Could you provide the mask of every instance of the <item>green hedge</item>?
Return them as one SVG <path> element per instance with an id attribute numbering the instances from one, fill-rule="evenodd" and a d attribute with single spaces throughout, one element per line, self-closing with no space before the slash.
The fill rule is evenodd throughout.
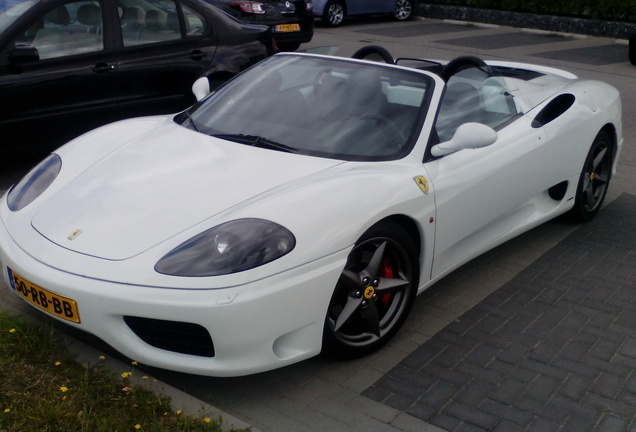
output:
<path id="1" fill-rule="evenodd" d="M 426 3 L 435 4 L 461 6 L 517 12 L 574 17 L 612 21 L 619 21 L 636 22 L 636 1 L 632 0 L 433 0 Z"/>

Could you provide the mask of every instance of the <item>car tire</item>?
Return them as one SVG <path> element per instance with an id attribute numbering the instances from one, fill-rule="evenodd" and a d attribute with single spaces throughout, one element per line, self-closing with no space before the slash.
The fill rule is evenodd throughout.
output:
<path id="1" fill-rule="evenodd" d="M 398 21 L 405 21 L 411 18 L 414 14 L 415 10 L 415 4 L 413 0 L 396 0 L 396 3 L 394 11 L 394 18 Z"/>
<path id="2" fill-rule="evenodd" d="M 346 14 L 346 7 L 344 3 L 340 0 L 330 0 L 325 7 L 322 18 L 322 22 L 325 26 L 330 27 L 337 27 L 341 25 L 344 21 Z"/>
<path id="3" fill-rule="evenodd" d="M 330 301 L 324 327 L 322 353 L 330 357 L 349 359 L 366 355 L 378 349 L 389 341 L 403 325 L 414 303 L 419 279 L 419 268 L 418 251 L 413 241 L 406 231 L 394 222 L 385 222 L 369 229 L 357 242 L 351 252 Z"/>
<path id="4" fill-rule="evenodd" d="M 577 187 L 574 206 L 570 211 L 570 215 L 575 221 L 584 222 L 591 220 L 599 211 L 605 198 L 611 177 L 613 161 L 613 150 L 612 141 L 610 135 L 604 131 L 600 131 L 595 138 L 584 163 Z"/>

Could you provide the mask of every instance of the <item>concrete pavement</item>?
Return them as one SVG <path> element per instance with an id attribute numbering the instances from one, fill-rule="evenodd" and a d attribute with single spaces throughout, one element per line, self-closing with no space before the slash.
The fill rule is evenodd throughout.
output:
<path id="1" fill-rule="evenodd" d="M 580 76 L 609 82 L 620 90 L 623 96 L 625 145 L 618 173 L 611 184 L 606 207 L 594 223 L 580 226 L 557 220 L 544 224 L 463 266 L 418 298 L 411 316 L 394 341 L 372 356 L 349 362 L 335 362 L 319 357 L 284 369 L 242 378 L 210 378 L 148 369 L 166 388 L 213 408 L 237 421 L 264 432 L 371 431 L 584 431 L 635 431 L 636 387 L 634 355 L 636 319 L 636 285 L 634 278 L 634 220 L 636 216 L 635 164 L 636 68 L 628 63 L 626 42 L 607 39 L 554 34 L 503 27 L 475 25 L 420 19 L 405 23 L 375 20 L 358 20 L 336 30 L 317 27 L 314 40 L 305 47 L 340 46 L 339 55 L 349 56 L 362 45 L 384 45 L 395 57 L 452 58 L 469 53 L 487 59 L 502 59 L 559 66 Z M 569 280 L 553 274 L 559 260 L 568 258 Z M 512 345 L 516 333 L 534 333 L 524 341 L 531 345 Z M 541 290 L 529 295 L 536 288 L 533 277 L 544 271 L 552 277 L 542 277 Z M 580 340 L 575 337 L 587 325 L 597 333 Z M 584 267 L 578 272 L 576 266 L 595 267 L 593 279 L 585 279 Z M 510 310 L 503 298 L 523 298 Z M 581 260 L 587 250 L 588 259 L 601 249 L 605 252 L 589 262 Z M 622 258 L 610 254 L 607 249 L 625 251 Z M 586 295 L 563 286 L 586 289 Z M 568 309 L 557 309 L 565 297 Z M 595 307 L 581 303 L 594 299 Z"/>

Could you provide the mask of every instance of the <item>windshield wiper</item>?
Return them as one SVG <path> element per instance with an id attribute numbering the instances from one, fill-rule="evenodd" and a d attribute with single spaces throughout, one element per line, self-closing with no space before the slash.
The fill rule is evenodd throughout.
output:
<path id="1" fill-rule="evenodd" d="M 269 149 L 293 153 L 298 153 L 299 149 L 274 141 L 261 136 L 240 134 L 212 134 L 213 137 L 231 141 L 256 147 Z"/>
<path id="2" fill-rule="evenodd" d="M 183 120 L 188 120 L 190 125 L 194 131 L 199 132 L 201 132 L 200 131 L 193 119 L 188 109 L 182 113 L 181 125 L 182 123 L 183 125 Z"/>

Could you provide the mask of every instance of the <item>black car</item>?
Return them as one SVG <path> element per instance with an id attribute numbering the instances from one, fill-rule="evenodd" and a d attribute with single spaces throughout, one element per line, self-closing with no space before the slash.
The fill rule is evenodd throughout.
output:
<path id="1" fill-rule="evenodd" d="M 312 40 L 314 28 L 314 20 L 311 0 L 271 0 L 249 1 L 227 0 L 205 0 L 229 14 L 244 22 L 268 25 L 271 29 L 278 48 L 287 51 L 294 51 L 302 44 Z"/>
<path id="2" fill-rule="evenodd" d="M 207 76 L 213 83 L 220 83 L 274 53 L 275 47 L 269 27 L 242 23 L 207 3 L 197 0 L 0 0 L 0 153 L 23 149 L 40 144 L 57 145 L 83 132 L 112 121 L 127 117 L 180 111 L 195 102 L 190 86 L 198 77 Z"/>

